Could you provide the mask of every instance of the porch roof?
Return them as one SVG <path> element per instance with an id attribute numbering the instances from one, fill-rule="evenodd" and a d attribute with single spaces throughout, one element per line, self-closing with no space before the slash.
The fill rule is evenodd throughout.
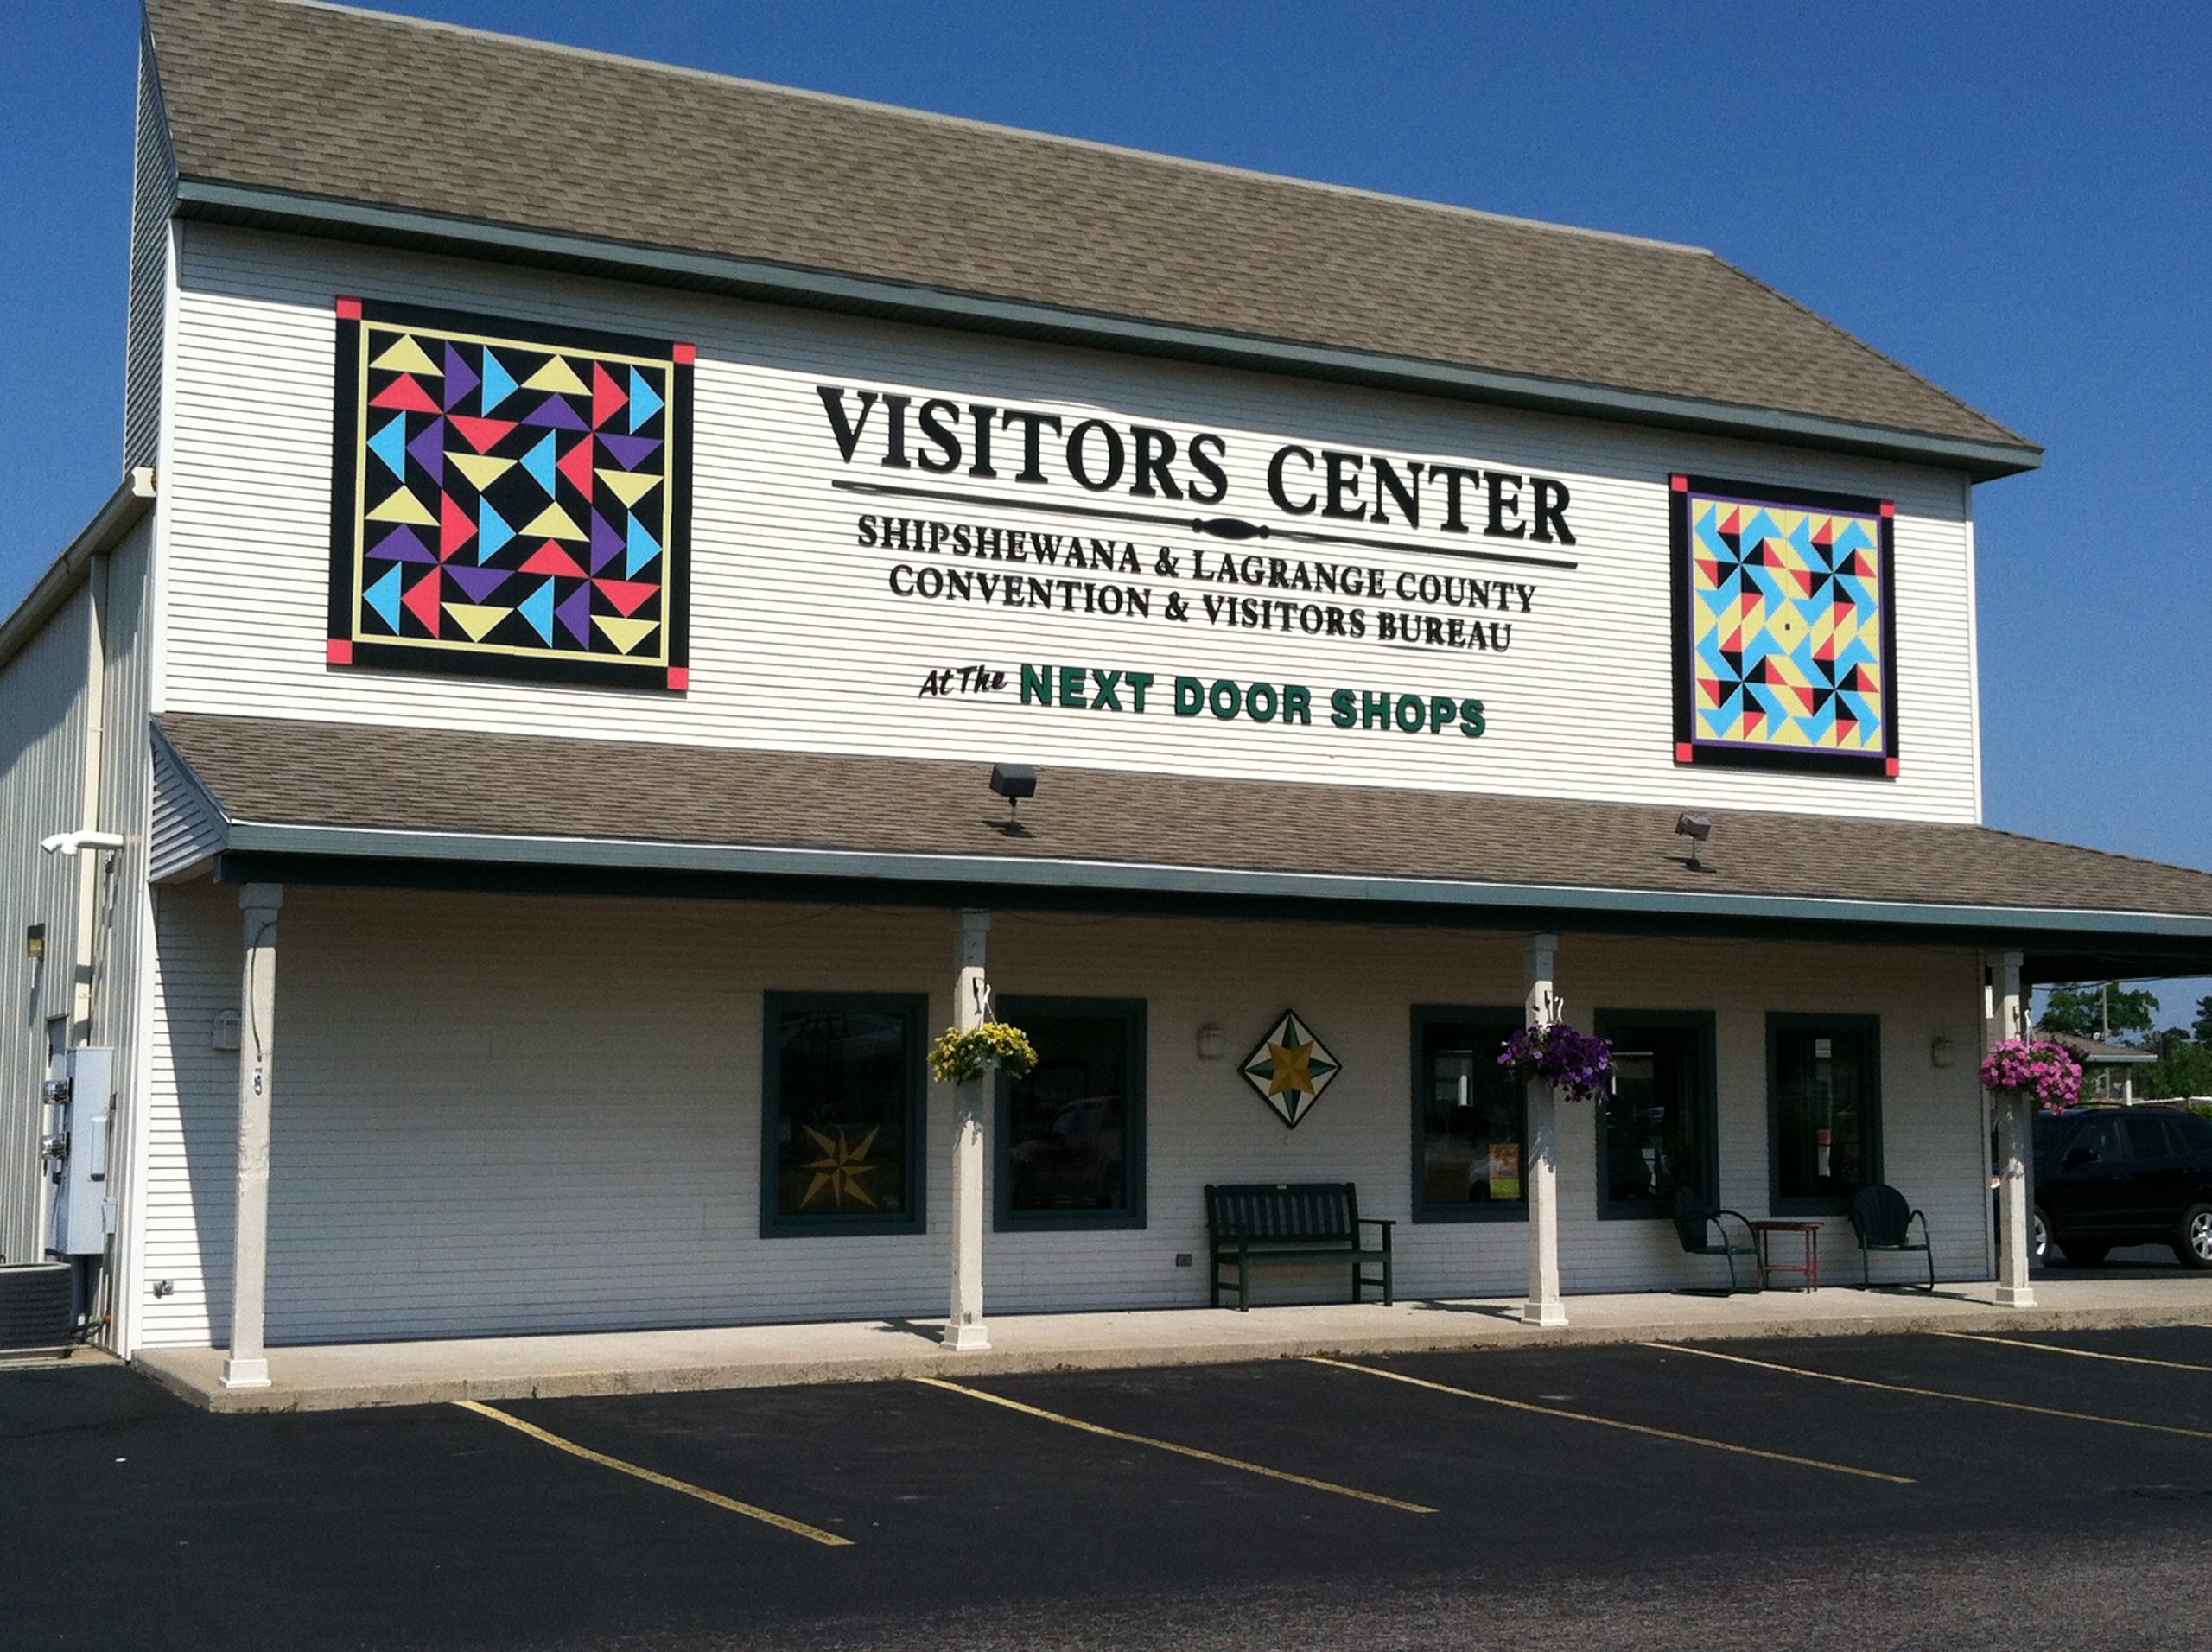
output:
<path id="1" fill-rule="evenodd" d="M 1700 870 L 1688 867 L 1671 809 L 1624 804 L 1057 767 L 1045 771 L 1014 835 L 978 762 L 724 748 L 419 728 L 170 713 L 158 719 L 167 820 L 201 819 L 192 851 L 156 855 L 156 875 L 176 875 L 217 857 L 219 876 L 354 882 L 453 880 L 541 888 L 641 887 L 637 874 L 678 874 L 667 891 L 820 896 L 827 882 L 861 886 L 871 899 L 925 899 L 944 904 L 1147 905 L 1184 912 L 1295 901 L 1301 917 L 1336 908 L 1412 921 L 1618 929 L 1758 928 L 1782 934 L 2023 947 L 2040 980 L 2125 966 L 2134 975 L 2212 970 L 2212 874 L 1968 825 L 1748 811 L 1716 815 Z"/>

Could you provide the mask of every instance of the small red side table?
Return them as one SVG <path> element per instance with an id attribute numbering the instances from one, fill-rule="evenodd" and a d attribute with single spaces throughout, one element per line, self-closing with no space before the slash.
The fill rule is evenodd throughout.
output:
<path id="1" fill-rule="evenodd" d="M 1758 1281 L 1761 1290 L 1768 1288 L 1770 1278 L 1776 1274 L 1798 1275 L 1802 1282 L 1796 1288 L 1810 1291 L 1820 1287 L 1817 1238 L 1823 1223 L 1818 1222 L 1765 1220 L 1751 1222 L 1758 1250 Z M 1770 1260 L 1770 1237 L 1777 1234 L 1796 1234 L 1802 1236 L 1803 1249 L 1802 1261 L 1777 1263 Z"/>

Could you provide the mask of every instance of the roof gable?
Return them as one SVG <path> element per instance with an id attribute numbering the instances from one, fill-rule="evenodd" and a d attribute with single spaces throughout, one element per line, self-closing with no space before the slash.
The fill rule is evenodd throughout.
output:
<path id="1" fill-rule="evenodd" d="M 817 271 L 1109 317 L 1729 407 L 1758 409 L 2009 450 L 1980 473 L 2033 467 L 2032 444 L 1707 251 L 1541 224 L 958 120 L 436 24 L 293 0 L 146 0 L 182 177 Z"/>

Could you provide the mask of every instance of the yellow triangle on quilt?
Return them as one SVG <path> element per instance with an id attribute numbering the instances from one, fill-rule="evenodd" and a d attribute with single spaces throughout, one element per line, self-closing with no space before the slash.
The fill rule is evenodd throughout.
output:
<path id="1" fill-rule="evenodd" d="M 594 623 L 622 653 L 629 654 L 658 626 L 658 620 L 600 615 L 594 615 Z"/>
<path id="2" fill-rule="evenodd" d="M 403 487 L 396 490 L 379 505 L 366 513 L 366 520 L 427 525 L 435 525 L 437 520 L 414 494 Z"/>
<path id="3" fill-rule="evenodd" d="M 421 346 L 411 335 L 403 335 L 370 365 L 372 369 L 428 373 L 442 377 L 442 368 Z"/>

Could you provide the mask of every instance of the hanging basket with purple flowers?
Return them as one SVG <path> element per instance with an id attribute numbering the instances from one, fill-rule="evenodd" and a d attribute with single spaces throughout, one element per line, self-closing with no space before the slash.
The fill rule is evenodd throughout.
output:
<path id="1" fill-rule="evenodd" d="M 2074 1052 L 2064 1045 L 2052 1041 L 2013 1039 L 1998 1043 L 1980 1064 L 1980 1074 L 1982 1088 L 1995 1094 L 2019 1094 L 2031 1096 L 2044 1108 L 2073 1107 L 2079 1100 L 2083 1067 Z"/>
<path id="2" fill-rule="evenodd" d="M 1535 1079 L 1552 1086 L 1557 1094 L 1571 1101 L 1596 1101 L 1609 1092 L 1613 1071 L 1612 1046 L 1608 1039 L 1583 1032 L 1567 1023 L 1556 1021 L 1541 1027 L 1522 1026 L 1508 1038 L 1498 1064 L 1521 1080 Z"/>

